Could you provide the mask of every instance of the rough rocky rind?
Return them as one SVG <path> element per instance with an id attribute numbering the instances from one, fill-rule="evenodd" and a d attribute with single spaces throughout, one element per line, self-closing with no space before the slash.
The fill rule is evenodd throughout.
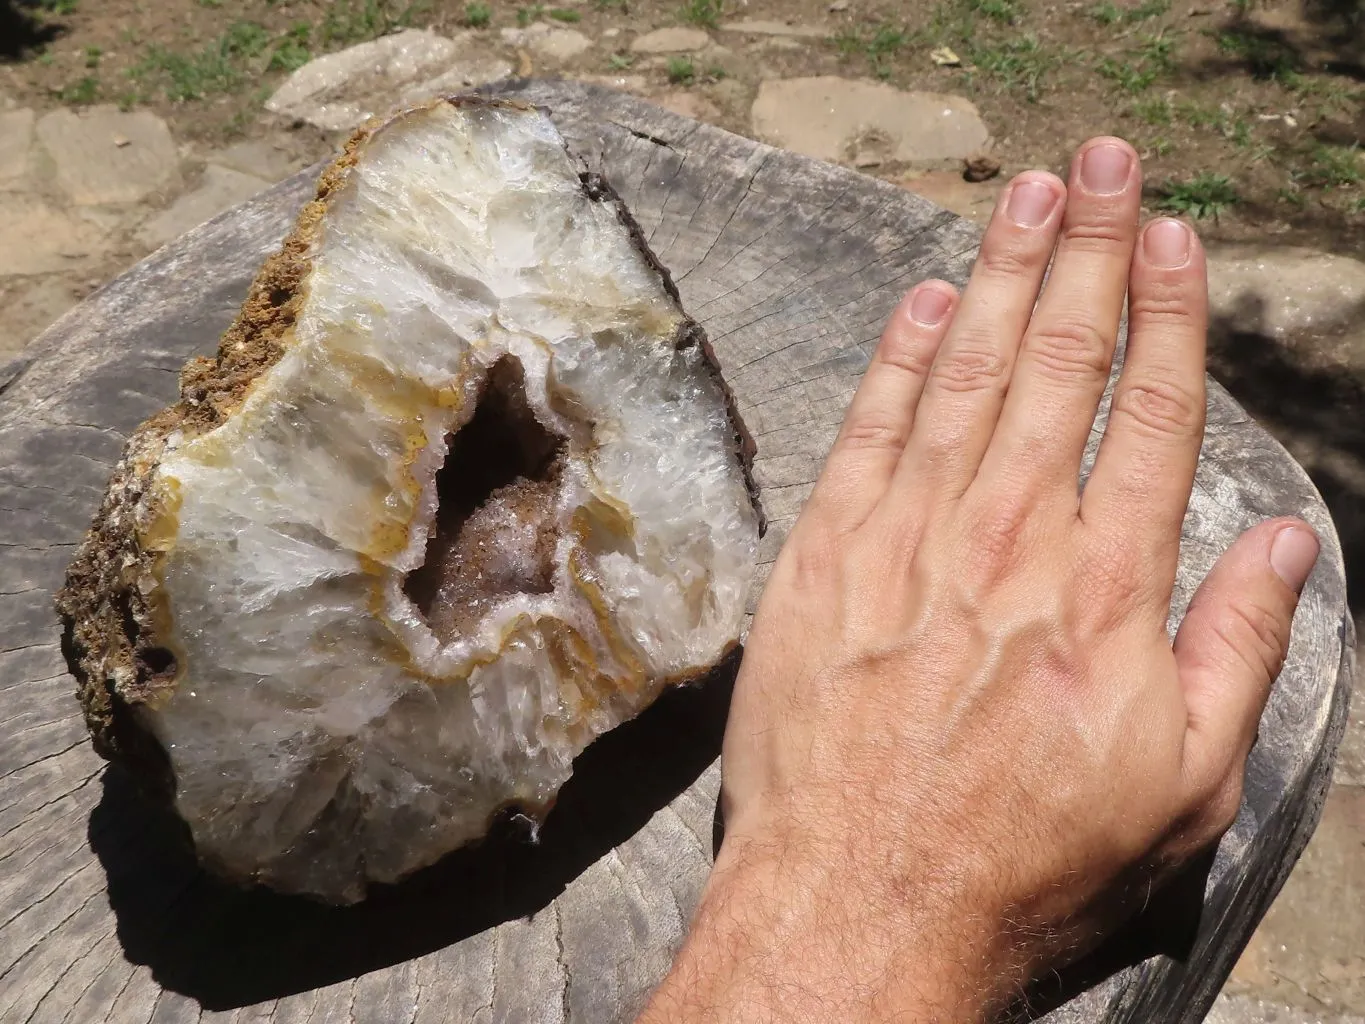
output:
<path id="1" fill-rule="evenodd" d="M 157 553 L 144 548 L 138 537 L 150 518 L 144 499 L 170 435 L 192 438 L 213 430 L 238 409 L 254 381 L 280 359 L 297 314 L 311 267 L 311 255 L 332 197 L 342 188 L 366 141 L 393 120 L 374 120 L 357 130 L 345 145 L 342 155 L 322 172 L 314 198 L 304 207 L 280 250 L 263 264 L 235 321 L 222 336 L 215 358 L 193 358 L 180 373 L 180 401 L 145 421 L 129 436 L 94 521 L 69 569 L 55 605 L 63 623 L 63 648 L 96 752 L 125 767 L 154 795 L 168 800 L 174 797 L 175 782 L 165 750 L 136 717 L 135 708 L 165 702 L 177 685 L 179 664 L 171 637 L 169 610 L 146 594 L 156 588 L 139 584 L 157 574 Z M 751 467 L 755 448 L 703 329 L 685 316 L 674 337 L 677 349 L 698 346 L 724 398 L 735 433 L 735 448 L 761 532 L 765 523 Z M 611 204 L 637 249 L 659 275 L 668 294 L 678 302 L 677 288 L 616 192 L 600 175 L 581 174 L 583 193 L 594 202 Z M 526 110 L 535 108 L 517 101 L 465 95 L 435 101 L 460 106 L 490 106 Z"/>

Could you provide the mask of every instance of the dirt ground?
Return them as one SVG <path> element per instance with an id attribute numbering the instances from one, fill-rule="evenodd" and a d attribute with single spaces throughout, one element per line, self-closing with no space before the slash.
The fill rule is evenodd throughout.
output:
<path id="1" fill-rule="evenodd" d="M 1126 0 L 927 0 L 917 3 L 859 0 L 560 0 L 565 6 L 413 0 L 6 0 L 0 4 L 0 87 L 23 106 L 114 102 L 129 108 L 148 107 L 167 119 L 177 137 L 218 144 L 258 132 L 261 104 L 286 73 L 311 57 L 407 25 L 489 32 L 538 20 L 557 22 L 594 36 L 671 24 L 713 25 L 723 17 L 772 18 L 828 30 L 828 38 L 765 49 L 760 60 L 723 61 L 681 83 L 715 109 L 710 119 L 735 131 L 748 132 L 748 108 L 760 77 L 830 74 L 879 77 L 898 86 L 964 94 L 980 105 L 1006 173 L 1029 165 L 1061 169 L 1076 143 L 1098 132 L 1130 137 L 1145 157 L 1152 203 L 1208 215 L 1202 231 L 1212 240 L 1267 239 L 1345 253 L 1365 252 L 1365 165 L 1358 150 L 1365 134 L 1365 22 L 1359 0 Z M 566 74 L 632 73 L 666 80 L 672 67 L 633 68 L 630 54 L 599 47 L 555 71 Z M 959 66 L 938 66 L 930 54 L 946 45 L 960 60 Z"/>

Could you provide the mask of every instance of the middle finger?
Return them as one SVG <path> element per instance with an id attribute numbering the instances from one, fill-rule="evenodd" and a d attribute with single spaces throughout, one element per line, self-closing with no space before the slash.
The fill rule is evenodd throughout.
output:
<path id="1" fill-rule="evenodd" d="M 1117 138 L 1098 138 L 1081 148 L 1072 164 L 1065 217 L 1052 271 L 1020 348 L 1017 364 L 998 426 L 982 465 L 980 479 L 1018 488 L 1042 487 L 1075 501 L 1080 462 L 1097 407 L 1110 372 L 1138 227 L 1141 194 L 1139 160 L 1130 146 Z"/>
<path id="2" fill-rule="evenodd" d="M 932 364 L 910 435 L 886 497 L 892 517 L 914 516 L 924 504 L 948 502 L 960 497 L 976 474 L 999 415 L 1021 337 L 1027 326 L 1059 229 L 1066 188 L 1055 175 L 1030 171 L 1015 178 L 997 207 L 952 324 Z"/>

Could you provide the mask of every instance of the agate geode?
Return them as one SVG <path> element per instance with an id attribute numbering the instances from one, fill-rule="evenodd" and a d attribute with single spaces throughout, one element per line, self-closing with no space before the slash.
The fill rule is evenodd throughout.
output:
<path id="1" fill-rule="evenodd" d="M 403 113 L 359 132 L 329 169 L 282 249 L 264 265 L 215 359 L 193 361 L 182 374 L 180 402 L 144 423 L 130 439 L 60 598 L 68 651 L 95 745 L 173 801 L 204 863 L 222 876 L 337 901 L 360 899 L 369 881 L 393 881 L 483 834 L 503 807 L 543 816 L 588 742 L 642 710 L 668 685 L 702 676 L 734 647 L 741 631 L 760 524 L 747 469 L 748 446 L 706 340 L 615 194 L 596 176 L 580 173 L 546 112 L 510 102 L 457 98 Z"/>

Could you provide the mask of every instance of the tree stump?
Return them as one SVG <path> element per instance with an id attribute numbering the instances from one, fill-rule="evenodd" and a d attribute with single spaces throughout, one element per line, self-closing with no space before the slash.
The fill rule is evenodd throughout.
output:
<path id="1" fill-rule="evenodd" d="M 224 886 L 200 873 L 172 816 L 147 804 L 91 751 L 64 662 L 51 598 L 97 504 L 126 432 L 175 397 L 178 369 L 190 355 L 211 353 L 259 264 L 284 235 L 314 183 L 306 171 L 162 249 L 84 301 L 0 374 L 0 688 L 0 1021 L 179 1021 L 183 1020 L 571 1022 L 629 1022 L 677 949 L 712 859 L 727 678 L 677 691 L 585 752 L 537 842 L 514 827 L 348 909 Z M 758 446 L 756 473 L 770 525 L 761 560 L 770 563 L 807 495 L 886 317 L 907 286 L 930 275 L 964 283 L 980 236 L 967 222 L 891 185 L 739 138 L 594 86 L 528 82 L 503 89 L 549 107 L 572 146 L 619 190 L 680 286 L 688 311 L 705 325 Z M 1353 644 L 1340 547 L 1323 503 L 1300 467 L 1215 384 L 1210 385 L 1208 430 L 1184 532 L 1173 622 L 1218 554 L 1247 526 L 1270 515 L 1300 513 L 1320 531 L 1324 551 L 1297 614 L 1292 651 L 1263 718 L 1239 819 L 1206 865 L 1164 894 L 1123 935 L 1018 1010 L 1053 1022 L 1200 1021 L 1315 826 L 1346 713 Z"/>

